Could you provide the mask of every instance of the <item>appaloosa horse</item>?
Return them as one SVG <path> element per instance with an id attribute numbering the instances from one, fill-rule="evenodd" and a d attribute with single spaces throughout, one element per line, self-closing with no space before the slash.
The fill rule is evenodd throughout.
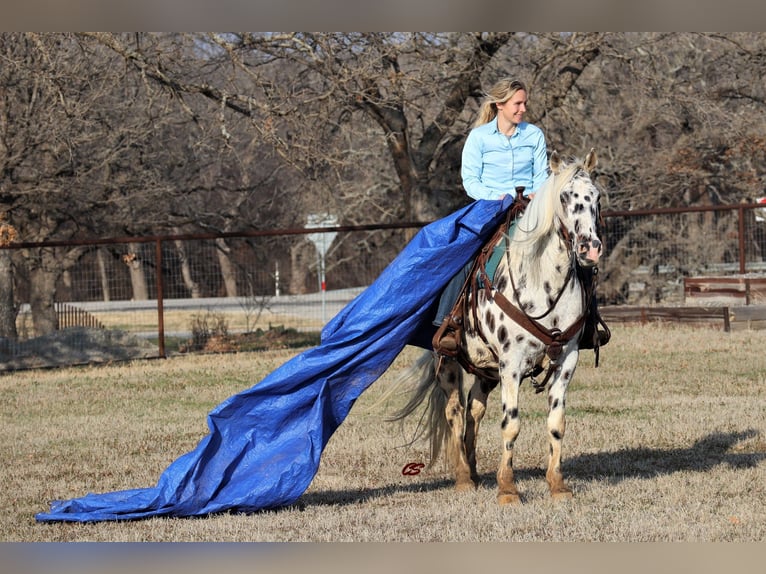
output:
<path id="1" fill-rule="evenodd" d="M 599 191 L 591 179 L 591 173 L 596 164 L 596 154 L 592 149 L 582 161 L 564 161 L 554 152 L 550 158 L 551 175 L 518 217 L 507 240 L 507 247 L 493 277 L 489 278 L 480 254 L 466 294 L 460 347 L 456 359 L 428 352 L 423 359 L 428 365 L 409 402 L 392 419 L 404 419 L 430 394 L 429 434 L 431 441 L 432 462 L 438 457 L 443 441 L 454 470 L 457 490 L 475 488 L 479 480 L 476 463 L 476 438 L 486 407 L 489 393 L 500 383 L 502 404 L 502 455 L 497 474 L 499 504 L 520 503 L 513 472 L 513 448 L 520 429 L 518 399 L 520 384 L 529 377 L 540 393 L 547 388 L 548 404 L 547 424 L 549 451 L 546 477 L 552 497 L 559 499 L 573 496 L 561 473 L 562 442 L 565 432 L 565 407 L 566 393 L 578 363 L 578 342 L 592 298 L 588 283 L 582 281 L 583 273 L 592 273 L 602 253 L 602 244 L 597 234 L 599 211 Z M 494 245 L 489 244 L 482 252 L 487 254 Z M 545 375 L 539 384 L 534 377 Z M 468 380 L 464 381 L 464 370 L 468 371 Z"/>

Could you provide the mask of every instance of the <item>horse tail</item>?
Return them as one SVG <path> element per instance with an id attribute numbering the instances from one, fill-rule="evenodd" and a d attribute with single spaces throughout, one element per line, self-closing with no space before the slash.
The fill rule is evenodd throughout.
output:
<path id="1" fill-rule="evenodd" d="M 428 440 L 430 448 L 430 465 L 434 464 L 438 459 L 444 445 L 450 439 L 451 435 L 445 413 L 447 401 L 447 395 L 439 385 L 437 369 L 438 359 L 434 353 L 427 352 L 418 359 L 415 364 L 400 377 L 399 383 L 408 383 L 413 387 L 409 399 L 406 404 L 385 420 L 391 422 L 402 421 L 417 411 L 424 401 L 428 400 L 426 408 L 422 412 L 410 445 L 421 439 Z"/>

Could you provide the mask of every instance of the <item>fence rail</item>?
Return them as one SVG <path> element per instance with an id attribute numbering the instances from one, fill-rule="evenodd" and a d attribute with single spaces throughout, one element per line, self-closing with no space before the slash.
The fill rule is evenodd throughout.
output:
<path id="1" fill-rule="evenodd" d="M 248 340 L 256 349 L 259 335 L 275 344 L 310 344 L 323 325 L 381 273 L 422 223 L 398 224 L 258 231 L 246 233 L 196 234 L 11 244 L 0 249 L 0 257 L 9 258 L 13 282 L 14 332 L 0 338 L 0 370 L 145 357 L 162 357 L 178 353 L 233 348 L 233 339 Z M 711 286 L 718 278 L 762 277 L 766 266 L 766 225 L 761 204 L 734 205 L 603 213 L 602 237 L 607 251 L 600 265 L 599 296 L 603 307 L 617 308 L 658 307 L 699 306 L 700 300 L 692 301 L 690 284 L 702 277 Z M 76 263 L 61 271 L 55 283 L 55 329 L 39 330 L 34 299 L 37 277 L 30 265 L 29 255 L 62 262 L 64 253 L 77 253 Z M 326 232 L 334 235 L 323 261 L 308 235 Z"/>

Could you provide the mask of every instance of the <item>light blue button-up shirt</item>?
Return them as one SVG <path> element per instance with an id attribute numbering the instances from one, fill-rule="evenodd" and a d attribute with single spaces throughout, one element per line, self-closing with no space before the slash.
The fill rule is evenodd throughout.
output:
<path id="1" fill-rule="evenodd" d="M 498 199 L 505 194 L 515 197 L 515 188 L 520 185 L 525 187 L 524 195 L 534 193 L 549 176 L 547 153 L 544 135 L 541 129 L 534 125 L 525 122 L 519 123 L 513 135 L 509 137 L 499 132 L 496 119 L 475 128 L 470 131 L 463 148 L 461 174 L 464 188 L 469 196 L 475 199 Z"/>

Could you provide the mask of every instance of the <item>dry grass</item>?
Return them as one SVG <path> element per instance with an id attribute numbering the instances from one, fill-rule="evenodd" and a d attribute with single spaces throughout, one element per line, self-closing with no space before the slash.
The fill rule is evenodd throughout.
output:
<path id="1" fill-rule="evenodd" d="M 404 398 L 396 396 L 387 406 L 377 404 L 383 392 L 418 353 L 412 348 L 403 353 L 386 375 L 364 393 L 325 450 L 320 470 L 298 507 L 246 516 L 218 515 L 203 519 L 152 519 L 134 522 L 82 524 L 36 524 L 33 514 L 47 510 L 48 500 L 152 485 L 171 461 L 192 449 L 207 431 L 206 415 L 218 402 L 256 382 L 296 353 L 290 351 L 196 356 L 99 367 L 21 372 L 0 377 L 2 408 L 0 529 L 3 541 L 747 541 L 766 540 L 766 332 L 750 331 L 729 334 L 709 329 L 616 326 L 612 343 L 602 351 L 600 368 L 593 368 L 593 353 L 585 352 L 569 393 L 563 469 L 576 495 L 572 502 L 554 503 L 548 497 L 543 474 L 546 445 L 544 435 L 545 399 L 526 384 L 521 391 L 522 431 L 516 451 L 517 476 L 524 504 L 517 508 L 499 508 L 495 502 L 494 471 L 499 452 L 497 396 L 491 397 L 490 411 L 480 439 L 479 468 L 484 481 L 476 492 L 454 493 L 448 471 L 441 465 L 412 477 L 401 474 L 406 463 L 426 463 L 426 445 L 404 446 L 413 430 L 383 421 Z"/>
<path id="2" fill-rule="evenodd" d="M 276 324 L 286 328 L 321 329 L 322 323 L 320 316 L 315 318 L 278 313 L 265 310 L 258 316 L 248 314 L 243 310 L 223 312 L 211 311 L 203 308 L 195 310 L 178 310 L 170 308 L 163 311 L 163 325 L 166 332 L 180 331 L 189 331 L 197 319 L 208 316 L 222 320 L 231 332 L 253 331 L 257 329 L 267 330 Z M 108 328 L 121 329 L 132 332 L 137 331 L 156 331 L 158 327 L 158 321 L 157 310 L 133 310 L 131 311 L 118 311 L 100 312 L 93 314 Z"/>
<path id="3" fill-rule="evenodd" d="M 250 332 L 258 329 L 267 330 L 275 326 L 308 330 L 321 330 L 322 324 L 321 316 L 313 317 L 280 313 L 264 310 L 259 314 L 249 312 L 243 308 L 233 311 L 224 311 L 220 312 L 204 308 L 179 310 L 171 307 L 163 310 L 163 327 L 166 333 L 177 332 L 189 332 L 198 320 L 207 318 L 224 322 L 230 332 Z M 95 319 L 109 329 L 117 329 L 132 333 L 139 332 L 157 333 L 158 329 L 158 310 L 132 309 L 130 310 L 100 310 L 92 313 Z M 20 313 L 17 320 L 18 332 L 26 335 L 33 332 L 31 313 Z"/>

